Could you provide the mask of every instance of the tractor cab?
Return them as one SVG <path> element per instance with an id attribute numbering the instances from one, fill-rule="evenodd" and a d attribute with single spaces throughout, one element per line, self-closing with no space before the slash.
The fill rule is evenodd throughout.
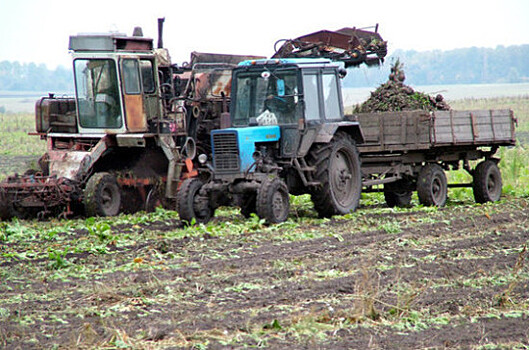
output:
<path id="1" fill-rule="evenodd" d="M 217 174 L 224 173 L 250 172 L 256 170 L 250 166 L 254 163 L 254 152 L 260 148 L 267 148 L 267 153 L 274 152 L 274 159 L 280 162 L 285 159 L 304 157 L 314 142 L 328 142 L 338 127 L 351 129 L 353 135 L 361 137 L 358 123 L 344 120 L 343 107 L 339 77 L 344 73 L 341 66 L 324 58 L 287 58 L 289 59 L 251 60 L 243 61 L 233 72 L 230 113 L 232 128 L 216 130 L 212 133 L 213 161 Z M 227 148 L 226 144 L 233 146 Z"/>
<path id="2" fill-rule="evenodd" d="M 326 120 L 341 120 L 343 116 L 342 102 L 339 92 L 338 70 L 339 66 L 326 59 L 276 59 L 274 60 L 256 60 L 242 62 L 234 72 L 232 99 L 232 122 L 233 126 L 264 125 L 289 125 L 293 124 L 300 127 L 309 124 L 320 123 Z"/>

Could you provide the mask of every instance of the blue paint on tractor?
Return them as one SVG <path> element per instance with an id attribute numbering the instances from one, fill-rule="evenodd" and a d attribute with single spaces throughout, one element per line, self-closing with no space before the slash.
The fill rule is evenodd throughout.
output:
<path id="1" fill-rule="evenodd" d="M 275 142 L 280 139 L 280 127 L 276 125 L 270 126 L 260 126 L 240 128 L 227 128 L 225 129 L 213 130 L 211 135 L 213 156 L 215 159 L 215 148 L 213 140 L 214 135 L 226 133 L 235 133 L 236 135 L 238 151 L 239 151 L 240 171 L 243 172 L 247 171 L 254 162 L 253 155 L 256 149 L 255 146 L 256 143 Z M 256 169 L 252 169 L 253 172 Z"/>

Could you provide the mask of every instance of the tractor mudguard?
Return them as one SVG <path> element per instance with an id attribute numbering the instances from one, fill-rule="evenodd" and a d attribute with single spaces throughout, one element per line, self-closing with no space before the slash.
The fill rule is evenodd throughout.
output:
<path id="1" fill-rule="evenodd" d="M 344 121 L 340 122 L 333 122 L 322 124 L 317 128 L 317 134 L 314 143 L 327 143 L 331 141 L 335 134 L 338 130 L 342 130 L 349 134 L 357 144 L 364 142 L 364 137 L 359 123 L 354 121 Z"/>

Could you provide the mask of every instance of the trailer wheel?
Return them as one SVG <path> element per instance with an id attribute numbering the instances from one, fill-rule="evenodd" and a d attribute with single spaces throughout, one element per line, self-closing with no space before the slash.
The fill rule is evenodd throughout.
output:
<path id="1" fill-rule="evenodd" d="M 199 197 L 199 192 L 204 184 L 199 178 L 191 178 L 184 180 L 177 194 L 177 210 L 182 221 L 188 225 L 192 223 L 194 218 L 195 223 L 207 223 L 212 218 L 214 211 L 206 202 Z"/>
<path id="2" fill-rule="evenodd" d="M 445 205 L 447 198 L 447 179 L 444 170 L 437 164 L 427 164 L 420 171 L 417 182 L 417 190 L 419 201 L 422 204 L 428 206 L 434 206 L 441 207 Z"/>
<path id="3" fill-rule="evenodd" d="M 480 162 L 475 169 L 473 175 L 473 192 L 476 203 L 484 203 L 489 201 L 493 202 L 499 200 L 502 192 L 502 182 L 500 169 L 495 161 L 491 159 Z"/>
<path id="4" fill-rule="evenodd" d="M 284 222 L 288 216 L 290 207 L 289 202 L 289 194 L 287 186 L 281 179 L 274 177 L 274 178 L 263 181 L 257 192 L 256 203 L 256 210 L 257 214 L 260 218 L 265 219 L 268 224 Z"/>
<path id="5" fill-rule="evenodd" d="M 410 182 L 402 179 L 395 182 L 386 184 L 384 186 L 384 195 L 386 203 L 390 208 L 397 207 L 409 207 L 411 203 L 412 194 L 413 192 L 410 188 Z"/>
<path id="6" fill-rule="evenodd" d="M 93 174 L 88 181 L 84 190 L 84 197 L 83 201 L 85 208 L 86 216 L 115 216 L 120 212 L 121 204 L 121 190 L 114 175 L 106 172 L 102 172 Z"/>
<path id="7" fill-rule="evenodd" d="M 356 145 L 348 134 L 337 132 L 329 144 L 316 144 L 311 151 L 311 160 L 310 164 L 316 167 L 315 179 L 322 183 L 311 191 L 311 196 L 314 206 L 320 217 L 329 217 L 333 215 L 343 215 L 355 210 L 358 206 L 361 192 L 361 176 L 360 161 Z"/>

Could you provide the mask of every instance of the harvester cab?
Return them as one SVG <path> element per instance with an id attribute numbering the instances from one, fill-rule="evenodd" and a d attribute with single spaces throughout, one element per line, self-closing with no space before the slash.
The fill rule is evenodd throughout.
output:
<path id="1" fill-rule="evenodd" d="M 187 137 L 186 112 L 175 77 L 181 69 L 171 64 L 168 51 L 162 47 L 154 48 L 152 39 L 143 37 L 140 28 L 136 28 L 132 37 L 117 33 L 77 35 L 70 37 L 69 45 L 73 58 L 75 97 L 57 97 L 52 94 L 39 100 L 36 105 L 36 134 L 47 141 L 47 151 L 39 161 L 40 168 L 23 175 L 10 176 L 0 184 L 0 218 L 5 219 L 16 216 L 68 215 L 78 211 L 87 215 L 111 216 L 123 211 L 149 210 L 175 198 L 178 184 L 182 175 L 192 176 L 193 168 L 191 160 L 194 156 L 195 148 L 194 139 Z M 160 38 L 163 19 L 159 19 Z"/>
<path id="2" fill-rule="evenodd" d="M 76 97 L 78 109 L 77 118 L 79 132 L 83 134 L 105 133 L 110 134 L 122 134 L 148 131 L 147 115 L 150 119 L 157 119 L 161 113 L 157 87 L 156 61 L 152 46 L 152 40 L 141 37 L 131 37 L 111 35 L 80 35 L 70 37 L 70 43 L 69 47 L 73 52 Z"/>

